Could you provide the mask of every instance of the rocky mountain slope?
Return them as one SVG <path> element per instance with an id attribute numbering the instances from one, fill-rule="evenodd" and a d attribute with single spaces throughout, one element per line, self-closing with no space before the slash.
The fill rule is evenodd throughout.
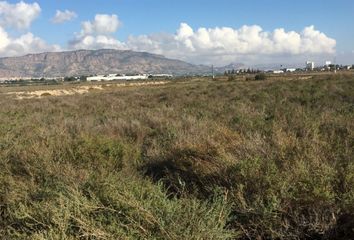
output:
<path id="1" fill-rule="evenodd" d="M 144 52 L 125 51 L 108 49 L 102 49 L 100 50 L 82 50 L 63 52 L 52 52 L 36 54 L 31 54 L 20 57 L 16 57 L 0 58 L 0 78 L 13 77 L 55 77 L 64 76 L 87 75 L 115 73 L 158 73 L 183 74 L 206 73 L 210 71 L 209 67 L 191 64 L 178 60 L 169 59 L 163 56 Z"/>

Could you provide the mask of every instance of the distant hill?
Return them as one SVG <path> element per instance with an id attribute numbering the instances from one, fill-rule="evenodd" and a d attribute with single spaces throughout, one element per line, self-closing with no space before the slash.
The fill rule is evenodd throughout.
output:
<path id="1" fill-rule="evenodd" d="M 220 67 L 216 67 L 215 70 L 216 72 L 220 73 L 224 73 L 226 71 L 237 70 L 241 69 L 245 69 L 248 67 L 245 64 L 241 63 L 231 63 L 231 64 L 224 66 Z"/>
<path id="2" fill-rule="evenodd" d="M 14 57 L 0 58 L 0 78 L 13 77 L 46 77 L 65 76 L 86 75 L 116 73 L 165 73 L 178 75 L 183 74 L 197 74 L 210 72 L 210 67 L 199 65 L 195 65 L 178 60 L 169 59 L 163 56 L 144 52 L 127 51 L 107 49 L 99 50 L 82 50 L 62 52 L 52 52 L 36 54 L 31 54 L 20 57 Z"/>

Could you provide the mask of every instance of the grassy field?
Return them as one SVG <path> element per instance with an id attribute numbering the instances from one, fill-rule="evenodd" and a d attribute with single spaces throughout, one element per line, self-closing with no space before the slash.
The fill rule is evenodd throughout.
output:
<path id="1" fill-rule="evenodd" d="M 354 239 L 354 75 L 315 75 L 309 79 L 283 79 L 259 81 L 235 81 L 196 79 L 186 82 L 181 81 L 160 86 L 114 87 L 79 95 L 18 100 L 1 89 L 0 104 L 0 239 Z"/>

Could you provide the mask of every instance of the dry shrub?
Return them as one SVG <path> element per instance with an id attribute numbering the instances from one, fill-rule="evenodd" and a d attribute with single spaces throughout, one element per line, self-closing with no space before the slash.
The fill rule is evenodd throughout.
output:
<path id="1" fill-rule="evenodd" d="M 7 239 L 226 239 L 353 239 L 354 183 L 354 127 L 353 123 L 354 87 L 352 74 L 329 79 L 324 75 L 312 79 L 288 81 L 283 80 L 227 82 L 198 79 L 160 86 L 121 88 L 108 88 L 100 92 L 91 92 L 85 95 L 22 100 L 13 99 L 5 94 L 0 99 L 0 195 L 0 238 Z"/>

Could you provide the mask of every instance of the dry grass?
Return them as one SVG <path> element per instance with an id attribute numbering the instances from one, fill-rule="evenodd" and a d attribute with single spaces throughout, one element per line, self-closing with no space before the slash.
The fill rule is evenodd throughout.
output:
<path id="1" fill-rule="evenodd" d="M 354 76 L 331 76 L 321 75 L 312 79 L 287 81 L 275 80 L 239 82 L 199 80 L 156 86 L 145 86 L 125 88 L 107 88 L 82 95 L 16 100 L 11 95 L 3 94 L 0 103 L 0 215 L 0 238 L 7 239 L 331 239 L 353 239 L 354 217 L 354 122 Z"/>

